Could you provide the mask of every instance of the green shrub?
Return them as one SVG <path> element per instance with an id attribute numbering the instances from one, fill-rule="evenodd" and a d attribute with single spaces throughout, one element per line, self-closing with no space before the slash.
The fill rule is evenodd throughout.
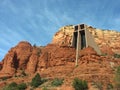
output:
<path id="1" fill-rule="evenodd" d="M 14 82 L 13 82 L 9 84 L 9 87 L 16 87 L 18 85 Z"/>
<path id="2" fill-rule="evenodd" d="M 63 84 L 63 79 L 61 79 L 55 78 L 51 83 L 52 86 L 59 86 Z"/>
<path id="3" fill-rule="evenodd" d="M 37 47 L 35 43 L 33 46 L 35 49 Z"/>
<path id="4" fill-rule="evenodd" d="M 3 90 L 25 90 L 27 87 L 28 86 L 24 83 L 18 84 L 18 85 L 14 82 L 11 83 L 3 88 Z"/>
<path id="5" fill-rule="evenodd" d="M 14 82 L 11 83 L 3 88 L 3 90 L 19 90 L 17 88 L 17 84 Z"/>
<path id="6" fill-rule="evenodd" d="M 103 83 L 101 82 L 94 82 L 94 84 L 96 87 L 97 88 L 100 90 L 103 90 Z"/>
<path id="7" fill-rule="evenodd" d="M 113 90 L 113 85 L 112 84 L 108 84 L 107 86 L 107 90 Z"/>
<path id="8" fill-rule="evenodd" d="M 41 49 L 39 48 L 38 47 L 37 56 L 40 56 L 41 52 Z"/>
<path id="9" fill-rule="evenodd" d="M 115 81 L 114 79 L 115 83 L 115 88 L 118 90 L 120 90 L 120 66 L 118 67 L 117 68 L 117 69 L 115 73 Z"/>
<path id="10" fill-rule="evenodd" d="M 114 54 L 114 58 L 120 58 L 120 54 Z"/>
<path id="11" fill-rule="evenodd" d="M 42 90 L 48 90 L 48 88 L 47 87 L 43 87 Z"/>
<path id="12" fill-rule="evenodd" d="M 104 53 L 100 56 L 107 56 L 107 53 Z"/>
<path id="13" fill-rule="evenodd" d="M 88 85 L 86 81 L 85 80 L 81 80 L 77 78 L 76 77 L 73 81 L 73 84 L 72 84 L 75 89 L 76 90 L 87 90 L 88 89 Z"/>
<path id="14" fill-rule="evenodd" d="M 16 87 L 20 90 L 25 90 L 27 87 L 26 83 L 22 83 L 20 84 Z"/>
<path id="15" fill-rule="evenodd" d="M 37 87 L 42 84 L 42 81 L 40 76 L 38 72 L 32 80 L 31 85 L 33 87 Z"/>
<path id="16" fill-rule="evenodd" d="M 2 79 L 3 81 L 9 79 L 7 77 L 3 77 Z"/>
<path id="17" fill-rule="evenodd" d="M 23 76 L 27 76 L 27 75 L 24 70 L 22 70 L 21 75 Z"/>

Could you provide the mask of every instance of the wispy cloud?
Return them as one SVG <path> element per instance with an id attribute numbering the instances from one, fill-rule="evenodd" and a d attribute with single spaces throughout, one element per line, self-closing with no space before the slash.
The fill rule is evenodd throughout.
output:
<path id="1" fill-rule="evenodd" d="M 120 2 L 119 0 L 113 1 L 115 0 L 108 1 L 110 0 L 93 0 L 89 1 L 83 0 L 37 0 L 11 0 L 1 0 L 0 7 L 0 54 L 0 58 L 2 58 L 8 50 L 9 49 L 15 45 L 20 41 L 22 40 L 26 40 L 32 43 L 32 44 L 36 43 L 38 45 L 45 45 L 50 42 L 54 33 L 62 26 L 70 24 L 75 24 L 84 23 L 95 26 L 97 28 L 104 28 L 111 29 L 120 30 L 120 17 L 119 19 L 120 14 L 119 10 L 120 6 L 119 7 Z"/>
<path id="2" fill-rule="evenodd" d="M 0 60 L 2 60 L 5 55 L 6 52 L 7 54 L 7 51 L 5 50 L 0 48 Z"/>

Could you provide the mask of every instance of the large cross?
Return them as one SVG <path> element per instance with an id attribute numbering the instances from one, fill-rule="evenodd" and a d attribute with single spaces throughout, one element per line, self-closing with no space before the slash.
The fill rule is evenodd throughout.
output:
<path id="1" fill-rule="evenodd" d="M 79 50 L 85 47 L 86 47 L 86 43 L 85 34 L 86 26 L 83 24 L 79 25 L 78 25 L 73 28 L 75 29 L 74 33 L 78 32 L 77 33 L 77 42 L 75 42 L 76 44 L 75 43 L 76 47 L 75 45 L 76 49 L 76 57 L 75 66 L 78 66 L 79 52 Z M 84 31 L 84 36 L 83 33 L 81 31 Z M 81 38 L 81 43 L 80 41 Z"/>

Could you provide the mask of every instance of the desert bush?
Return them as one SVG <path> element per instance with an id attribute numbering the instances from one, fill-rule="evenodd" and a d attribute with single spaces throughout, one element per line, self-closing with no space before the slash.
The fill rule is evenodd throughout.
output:
<path id="1" fill-rule="evenodd" d="M 33 46 L 35 49 L 37 47 L 35 43 Z"/>
<path id="2" fill-rule="evenodd" d="M 7 77 L 3 77 L 2 79 L 3 81 L 9 79 Z"/>
<path id="3" fill-rule="evenodd" d="M 27 87 L 26 83 L 22 83 L 17 85 L 18 90 L 25 90 Z"/>
<path id="4" fill-rule="evenodd" d="M 63 84 L 63 79 L 55 78 L 51 83 L 52 86 L 59 86 Z"/>
<path id="5" fill-rule="evenodd" d="M 103 53 L 103 54 L 100 55 L 102 56 L 107 56 L 107 53 Z"/>
<path id="6" fill-rule="evenodd" d="M 99 90 L 103 90 L 103 84 L 100 80 L 100 82 L 93 82 L 95 87 L 99 89 Z"/>
<path id="7" fill-rule="evenodd" d="M 41 52 L 41 49 L 39 48 L 38 47 L 37 56 L 40 56 Z"/>
<path id="8" fill-rule="evenodd" d="M 17 84 L 14 82 L 11 83 L 3 88 L 3 90 L 24 90 L 28 87 L 27 86 L 25 83 Z"/>
<path id="9" fill-rule="evenodd" d="M 17 84 L 14 82 L 11 83 L 3 88 L 3 90 L 19 90 L 17 88 Z"/>
<path id="10" fill-rule="evenodd" d="M 42 81 L 40 76 L 38 72 L 32 80 L 31 85 L 33 87 L 37 87 L 42 84 Z"/>
<path id="11" fill-rule="evenodd" d="M 44 86 L 42 89 L 43 90 L 48 90 L 48 88 Z"/>
<path id="12" fill-rule="evenodd" d="M 27 75 L 24 70 L 22 70 L 21 75 L 23 76 L 27 76 Z"/>
<path id="13" fill-rule="evenodd" d="M 113 90 L 113 85 L 112 84 L 108 84 L 107 86 L 107 90 Z"/>
<path id="14" fill-rule="evenodd" d="M 74 90 L 87 90 L 88 89 L 88 85 L 86 81 L 85 80 L 81 80 L 77 78 L 76 77 L 73 81 L 73 82 L 72 86 L 76 89 Z"/>
<path id="15" fill-rule="evenodd" d="M 14 82 L 13 82 L 8 85 L 11 87 L 16 87 L 18 85 Z"/>
<path id="16" fill-rule="evenodd" d="M 120 54 L 114 54 L 114 58 L 120 58 Z"/>
<path id="17" fill-rule="evenodd" d="M 115 80 L 115 86 L 116 90 L 120 90 L 120 66 L 118 67 L 117 68 L 117 69 L 115 73 L 115 77 L 114 82 Z"/>

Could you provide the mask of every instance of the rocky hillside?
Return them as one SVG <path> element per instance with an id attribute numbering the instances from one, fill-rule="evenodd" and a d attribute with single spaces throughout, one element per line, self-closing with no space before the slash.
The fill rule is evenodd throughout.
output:
<path id="1" fill-rule="evenodd" d="M 89 88 L 91 88 L 92 83 L 95 82 L 99 82 L 103 84 L 104 88 L 103 90 L 106 90 L 108 84 L 114 83 L 113 82 L 114 75 L 115 71 L 115 68 L 120 65 L 120 59 L 113 56 L 112 57 L 99 55 L 95 52 L 93 48 L 89 47 L 86 48 L 80 51 L 79 50 L 80 54 L 77 67 L 75 67 L 75 55 L 76 51 L 74 47 L 70 47 L 70 42 L 72 37 L 73 27 L 74 26 L 67 26 L 62 28 L 54 35 L 52 43 L 47 45 L 43 47 L 33 46 L 28 42 L 24 41 L 19 42 L 16 46 L 10 49 L 4 58 L 0 63 L 0 79 L 1 79 L 0 83 L 0 87 L 4 86 L 8 84 L 13 81 L 17 83 L 23 82 L 28 83 L 30 82 L 35 73 L 40 73 L 41 77 L 43 78 L 47 78 L 48 80 L 52 80 L 55 78 L 63 78 L 64 82 L 63 86 L 59 88 L 59 90 L 66 90 L 70 87 L 72 82 L 75 77 L 86 80 L 89 84 Z M 95 40 L 103 52 L 106 53 L 106 52 L 110 54 L 118 53 L 120 52 L 119 43 L 120 37 L 118 32 L 114 31 L 105 31 L 96 29 L 89 26 L 88 27 L 89 31 L 94 35 L 95 39 Z M 25 77 L 21 77 L 21 76 L 23 72 L 27 74 L 27 76 Z M 5 81 L 2 81 L 4 77 L 9 78 Z M 41 86 L 37 89 L 40 90 Z M 74 90 L 73 87 L 72 89 L 68 89 L 70 90 Z M 68 87 L 68 88 L 65 87 L 69 86 Z M 29 87 L 28 90 L 30 90 Z M 53 89 L 51 89 L 49 90 L 53 90 Z M 89 89 L 92 90 L 94 89 Z"/>
<path id="2" fill-rule="evenodd" d="M 72 82 L 75 77 L 77 77 L 81 79 L 87 80 L 91 87 L 92 82 L 101 82 L 104 84 L 104 88 L 106 88 L 109 83 L 113 83 L 114 71 L 115 73 L 114 68 L 120 65 L 120 60 L 106 56 L 100 56 L 95 52 L 93 48 L 89 47 L 80 51 L 80 57 L 78 61 L 78 67 L 75 67 L 75 49 L 71 47 L 67 46 L 61 46 L 54 44 L 48 44 L 47 46 L 43 47 L 41 47 L 31 46 L 31 44 L 27 42 L 21 41 L 23 42 L 17 43 L 19 44 L 12 48 L 11 49 L 5 57 L 1 64 L 2 65 L 0 73 L 0 77 L 1 79 L 5 77 L 9 78 L 11 78 L 5 81 L 0 81 L 0 87 L 1 85 L 3 86 L 7 84 L 8 83 L 13 82 L 13 81 L 18 83 L 23 82 L 27 83 L 31 81 L 31 76 L 33 76 L 36 72 L 40 73 L 41 77 L 43 78 L 47 78 L 50 80 L 54 79 L 55 78 L 64 78 L 64 83 L 60 90 L 66 90 L 64 86 L 68 86 L 70 87 Z M 19 77 L 22 75 L 22 71 L 23 71 L 30 76 L 24 77 Z M 74 89 L 70 89 L 68 90 L 72 90 Z"/>
<path id="3" fill-rule="evenodd" d="M 87 26 L 87 30 L 89 30 L 94 37 L 95 39 L 95 41 L 98 45 L 102 51 L 104 53 L 113 54 L 113 52 L 115 53 L 119 53 L 120 55 L 120 42 L 119 44 L 120 40 L 120 32 L 115 31 L 111 30 L 107 30 L 97 29 L 90 26 Z M 68 47 L 71 43 L 71 41 L 73 34 L 74 29 L 72 25 L 68 26 L 65 26 L 59 29 L 59 30 L 53 37 L 52 43 L 62 45 L 68 45 Z"/>
<path id="4" fill-rule="evenodd" d="M 30 74 L 31 72 L 31 74 L 39 70 L 46 68 L 55 66 L 64 65 L 68 62 L 73 62 L 75 58 L 75 49 L 73 48 L 68 48 L 70 47 L 64 48 L 64 47 L 52 44 L 50 44 L 45 47 L 41 47 L 31 46 L 31 44 L 25 41 L 21 41 L 23 42 L 17 43 L 19 44 L 9 50 L 5 57 L 1 63 L 0 66 L 1 64 L 1 73 L 12 75 L 19 73 L 19 72 L 24 70 L 25 72 Z M 69 58 L 70 57 L 72 58 Z"/>

